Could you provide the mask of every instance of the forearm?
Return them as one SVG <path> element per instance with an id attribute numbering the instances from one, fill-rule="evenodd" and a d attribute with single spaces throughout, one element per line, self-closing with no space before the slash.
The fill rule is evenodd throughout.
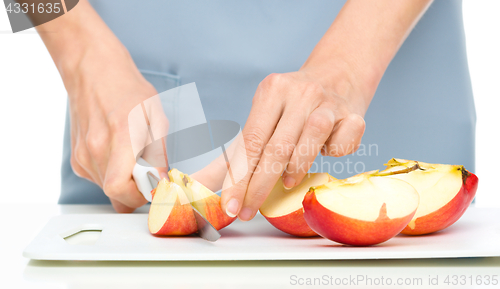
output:
<path id="1" fill-rule="evenodd" d="M 306 70 L 314 70 L 326 86 L 335 85 L 335 92 L 343 95 L 354 89 L 362 95 L 359 104 L 366 110 L 387 67 L 410 32 L 433 0 L 413 0 L 409 1 L 391 0 L 348 0 L 331 26 L 317 45 L 301 69 Z M 347 74 L 342 76 L 346 80 L 344 84 L 332 84 L 328 79 L 339 79 L 338 74 Z"/>
<path id="2" fill-rule="evenodd" d="M 105 55 L 110 53 L 117 54 L 127 54 L 126 50 L 120 42 L 86 0 L 80 0 L 78 5 L 70 11 L 64 15 L 42 25 L 37 26 L 36 28 L 48 50 L 66 85 L 81 66 L 82 62 L 97 55 L 102 55 L 101 62 L 106 59 Z"/>

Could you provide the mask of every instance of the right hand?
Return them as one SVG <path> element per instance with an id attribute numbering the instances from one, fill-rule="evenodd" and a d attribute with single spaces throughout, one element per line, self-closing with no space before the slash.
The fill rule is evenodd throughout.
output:
<path id="1" fill-rule="evenodd" d="M 69 97 L 69 104 L 71 128 L 71 165 L 75 174 L 99 185 L 110 199 L 113 206 L 117 212 L 132 212 L 137 208 L 148 203 L 138 190 L 132 176 L 133 168 L 136 162 L 132 150 L 128 124 L 128 115 L 132 109 L 143 101 L 157 94 L 155 88 L 141 75 L 127 51 L 113 36 L 109 43 L 100 43 L 87 49 L 78 63 L 67 73 L 63 73 L 63 78 Z"/>
<path id="2" fill-rule="evenodd" d="M 136 163 L 135 157 L 138 153 L 134 149 L 148 143 L 148 133 L 143 128 L 139 129 L 139 136 L 134 135 L 133 148 L 129 132 L 128 115 L 135 106 L 157 94 L 156 90 L 139 72 L 127 50 L 94 10 L 87 0 L 80 0 L 79 4 L 63 16 L 36 27 L 62 77 L 68 96 L 70 119 L 71 149 L 71 165 L 74 173 L 95 183 L 103 189 L 117 212 L 130 212 L 148 202 L 138 190 L 131 174 Z M 155 123 L 159 118 L 160 128 L 165 135 L 168 130 L 168 121 L 164 115 L 155 114 Z M 149 148 L 143 151 L 143 157 L 157 158 L 158 150 Z M 165 176 L 166 166 L 159 170 L 160 176 Z M 154 102 L 149 101 L 152 111 L 156 106 Z"/>

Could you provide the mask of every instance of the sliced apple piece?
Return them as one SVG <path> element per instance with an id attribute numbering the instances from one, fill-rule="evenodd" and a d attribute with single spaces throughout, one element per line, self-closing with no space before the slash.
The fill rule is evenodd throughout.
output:
<path id="1" fill-rule="evenodd" d="M 418 165 L 419 169 L 403 174 L 393 174 L 392 177 L 406 181 L 416 189 L 420 196 L 420 204 L 415 214 L 409 224 L 404 229 L 402 233 L 410 235 L 419 235 L 426 234 L 438 231 L 448 227 L 457 221 L 464 213 L 471 203 L 475 195 L 478 184 L 478 179 L 476 175 L 467 171 L 463 166 L 459 165 L 432 164 L 401 159 L 392 159 L 386 164 L 387 169 L 379 173 L 385 174 L 411 167 Z"/>
<path id="2" fill-rule="evenodd" d="M 155 235 L 169 236 L 176 235 L 187 235 L 195 233 L 197 230 L 197 225 L 193 210 L 186 195 L 180 186 L 174 183 L 172 183 L 165 179 L 162 179 L 155 190 L 148 217 L 148 226 L 151 233 Z"/>
<path id="3" fill-rule="evenodd" d="M 303 211 L 302 202 L 306 193 L 308 192 L 310 187 L 319 186 L 335 179 L 326 173 L 309 173 L 304 178 L 300 184 L 291 189 L 284 189 L 282 178 L 280 177 L 268 197 L 260 208 L 261 213 L 273 226 L 282 231 L 289 234 L 302 237 L 317 236 L 318 234 L 313 231 L 307 224 L 303 216 Z"/>
<path id="4" fill-rule="evenodd" d="M 411 220 L 417 209 L 419 201 L 419 195 L 413 187 L 404 181 L 389 177 L 377 176 L 378 171 L 372 171 L 341 180 L 335 180 L 318 187 L 311 188 L 305 197 L 303 203 L 305 219 L 310 228 L 323 237 L 344 244 L 358 246 L 367 246 L 381 243 L 391 238 L 400 232 Z"/>
<path id="5" fill-rule="evenodd" d="M 215 229 L 219 230 L 231 224 L 236 218 L 227 216 L 221 209 L 221 198 L 216 194 L 197 181 L 187 175 L 182 173 L 176 169 L 171 169 L 168 173 L 170 180 L 182 188 L 192 205 L 213 225 Z"/>

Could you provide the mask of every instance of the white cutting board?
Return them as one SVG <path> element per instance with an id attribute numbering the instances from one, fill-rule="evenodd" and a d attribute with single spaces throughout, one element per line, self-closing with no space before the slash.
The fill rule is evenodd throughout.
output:
<path id="1" fill-rule="evenodd" d="M 28 258 L 42 260 L 165 260 L 169 261 L 188 260 L 325 260 L 348 259 L 390 259 L 500 256 L 500 210 L 489 208 L 477 208 L 471 207 L 458 222 L 443 231 L 429 235 L 415 237 L 400 235 L 380 245 L 369 247 L 349 247 L 319 237 L 313 238 L 298 238 L 290 236 L 274 228 L 259 214 L 250 222 L 236 221 L 228 227 L 220 231 L 222 236 L 218 241 L 211 243 L 195 236 L 181 237 L 154 237 L 149 233 L 147 225 L 147 214 L 73 214 L 54 217 L 49 222 L 24 251 L 23 255 Z M 73 245 L 66 242 L 63 238 L 83 229 L 100 229 L 102 232 L 94 245 Z"/>

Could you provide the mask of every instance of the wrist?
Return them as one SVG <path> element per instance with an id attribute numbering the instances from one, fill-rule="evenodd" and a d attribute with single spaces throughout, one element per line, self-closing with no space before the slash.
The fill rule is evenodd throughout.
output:
<path id="1" fill-rule="evenodd" d="M 67 89 L 75 82 L 77 76 L 96 64 L 101 62 L 119 58 L 124 60 L 131 59 L 126 49 L 97 14 L 86 0 L 82 0 L 76 7 L 66 14 L 54 20 L 39 26 L 36 28 L 48 50 L 58 70 Z"/>
<path id="2" fill-rule="evenodd" d="M 77 49 L 73 50 L 76 53 L 62 53 L 58 61 L 54 60 L 68 92 L 74 90 L 78 85 L 82 84 L 82 77 L 88 80 L 96 77 L 98 78 L 107 73 L 114 74 L 108 71 L 118 64 L 128 67 L 131 66 L 136 67 L 132 59 L 127 50 L 118 40 L 114 41 L 109 41 L 113 39 L 101 39 L 90 39 L 85 41 Z"/>
<path id="3" fill-rule="evenodd" d="M 328 30 L 318 43 L 301 69 L 314 71 L 318 78 L 322 80 L 326 87 L 331 87 L 335 93 L 348 98 L 349 101 L 356 102 L 358 106 L 363 106 L 366 110 L 386 69 L 406 37 L 430 4 L 432 0 L 412 1 L 381 1 L 347 1 Z"/>

